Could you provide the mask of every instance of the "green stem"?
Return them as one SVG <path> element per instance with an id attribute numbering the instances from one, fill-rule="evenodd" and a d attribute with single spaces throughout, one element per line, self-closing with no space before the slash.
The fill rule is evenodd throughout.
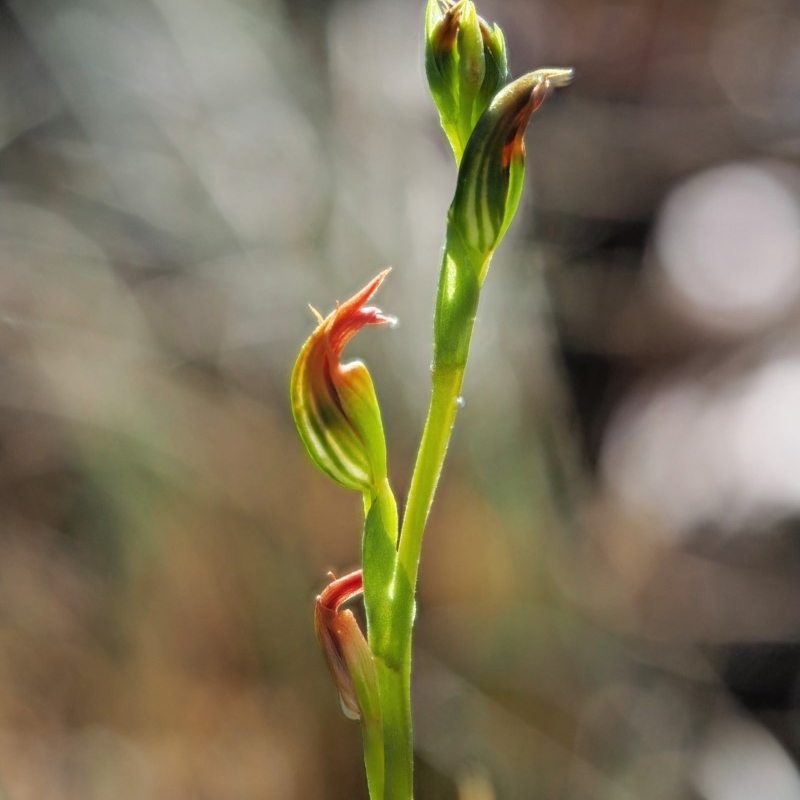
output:
<path id="1" fill-rule="evenodd" d="M 430 407 L 412 479 L 400 542 L 395 580 L 395 591 L 389 661 L 377 657 L 378 675 L 384 740 L 385 800 L 413 800 L 413 751 L 410 688 L 411 684 L 411 629 L 413 617 L 414 595 L 423 532 L 445 456 L 458 407 L 458 400 L 463 378 L 463 368 L 434 372 Z M 408 590 L 400 591 L 400 581 Z M 372 800 L 376 800 L 380 795 L 371 795 Z"/>
<path id="2" fill-rule="evenodd" d="M 463 366 L 434 370 L 430 405 L 410 486 L 399 545 L 399 565 L 405 572 L 413 591 L 416 585 L 423 533 L 443 465 L 458 407 L 464 372 Z"/>
<path id="3" fill-rule="evenodd" d="M 365 721 L 362 725 L 362 731 L 365 768 L 367 779 L 369 795 L 372 800 L 382 800 L 384 791 L 384 740 L 382 723 L 379 719 L 374 721 Z"/>
<path id="4" fill-rule="evenodd" d="M 384 795 L 371 795 L 372 800 L 413 800 L 413 755 L 410 700 L 410 647 L 400 669 L 390 666 L 382 659 L 376 658 L 383 728 L 385 791 Z"/>
<path id="5" fill-rule="evenodd" d="M 433 501 L 457 413 L 477 303 L 477 284 L 473 293 L 467 295 L 466 313 L 461 314 L 461 326 L 456 332 L 459 347 L 454 351 L 464 357 L 449 363 L 434 359 L 430 405 L 417 456 L 402 524 L 393 584 L 392 621 L 385 661 L 380 659 L 379 680 L 384 731 L 385 759 L 385 800 L 413 800 L 413 749 L 410 693 L 411 679 L 411 646 L 416 586 L 424 530 Z M 445 250 L 440 290 L 448 278 L 447 270 L 453 263 L 449 247 Z"/>

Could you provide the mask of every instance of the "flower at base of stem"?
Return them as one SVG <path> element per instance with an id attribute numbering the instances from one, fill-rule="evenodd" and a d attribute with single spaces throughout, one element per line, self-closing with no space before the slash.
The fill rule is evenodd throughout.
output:
<path id="1" fill-rule="evenodd" d="M 349 610 L 339 610 L 342 604 L 363 593 L 363 577 L 360 569 L 331 582 L 316 599 L 314 621 L 316 633 L 338 688 L 343 713 L 350 718 L 365 721 L 375 721 L 380 717 L 377 675 L 372 653 L 353 613 Z"/>

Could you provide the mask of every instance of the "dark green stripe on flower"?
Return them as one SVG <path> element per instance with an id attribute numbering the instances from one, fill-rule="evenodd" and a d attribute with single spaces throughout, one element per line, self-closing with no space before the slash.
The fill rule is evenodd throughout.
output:
<path id="1" fill-rule="evenodd" d="M 434 369 L 461 369 L 466 363 L 479 295 L 493 252 L 504 235 L 517 209 L 524 181 L 525 157 L 523 136 L 532 113 L 539 107 L 553 87 L 566 86 L 572 79 L 572 69 L 545 68 L 529 74 L 511 83 L 497 94 L 474 128 L 461 161 L 455 195 L 448 214 L 447 240 L 440 277 L 434 324 Z"/>
<path id="2" fill-rule="evenodd" d="M 545 68 L 521 77 L 500 91 L 478 122 L 467 145 L 459 172 L 456 192 L 450 211 L 449 224 L 456 228 L 466 247 L 475 254 L 480 266 L 479 282 L 485 277 L 484 265 L 504 234 L 517 209 L 524 178 L 524 149 L 523 136 L 532 113 L 539 107 L 553 87 L 566 86 L 572 80 L 572 70 Z"/>

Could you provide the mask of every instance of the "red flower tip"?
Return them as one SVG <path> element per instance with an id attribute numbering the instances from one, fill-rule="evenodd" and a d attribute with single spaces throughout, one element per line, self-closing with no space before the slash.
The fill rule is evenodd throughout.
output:
<path id="1" fill-rule="evenodd" d="M 325 326 L 325 337 L 330 354 L 336 357 L 340 356 L 348 341 L 363 327 L 368 324 L 379 324 L 392 323 L 394 318 L 384 314 L 380 309 L 364 305 L 372 298 L 387 276 L 391 269 L 386 269 L 370 281 L 366 286 L 345 302 L 337 305 L 336 309 L 323 321 Z"/>
<path id="2" fill-rule="evenodd" d="M 359 594 L 363 591 L 363 570 L 359 569 L 340 578 L 336 579 L 333 573 L 327 573 L 332 581 L 317 598 L 317 605 L 330 612 L 337 613 L 341 605 Z"/>

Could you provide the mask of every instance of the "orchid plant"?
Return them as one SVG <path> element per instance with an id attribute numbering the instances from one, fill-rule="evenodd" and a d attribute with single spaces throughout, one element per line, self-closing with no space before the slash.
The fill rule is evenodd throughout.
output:
<path id="1" fill-rule="evenodd" d="M 362 493 L 364 512 L 361 569 L 332 581 L 316 600 L 314 627 L 337 685 L 344 714 L 361 722 L 367 782 L 371 800 L 411 800 L 414 794 L 411 701 L 412 630 L 415 611 L 415 590 L 423 535 L 457 412 L 480 294 L 493 255 L 514 217 L 524 184 L 525 160 L 524 134 L 531 116 L 554 89 L 570 84 L 572 69 L 542 68 L 509 82 L 505 41 L 500 28 L 480 18 L 471 0 L 428 0 L 425 24 L 425 67 L 429 86 L 459 171 L 455 192 L 448 216 L 433 326 L 432 388 L 429 409 L 401 522 L 388 476 L 387 451 L 377 395 L 368 369 L 361 361 L 342 362 L 342 352 L 352 337 L 365 326 L 391 323 L 393 318 L 368 304 L 389 273 L 383 271 L 324 318 L 314 310 L 318 325 L 300 351 L 291 379 L 291 405 L 301 439 L 316 465 L 342 486 Z M 362 594 L 366 615 L 366 634 L 344 603 Z"/>

